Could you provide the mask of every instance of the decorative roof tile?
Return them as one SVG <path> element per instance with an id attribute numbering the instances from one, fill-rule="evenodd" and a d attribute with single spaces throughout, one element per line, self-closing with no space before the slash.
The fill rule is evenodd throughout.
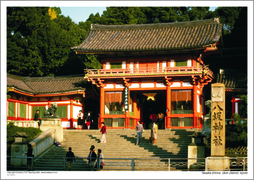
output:
<path id="1" fill-rule="evenodd" d="M 84 75 L 79 75 L 52 77 L 22 77 L 9 74 L 7 74 L 7 86 L 10 87 L 14 87 L 19 90 L 34 94 L 42 94 L 49 93 L 47 94 L 55 93 L 59 93 L 75 91 L 80 90 L 84 90 L 86 89 L 81 86 L 81 84 L 84 78 Z"/>
<path id="2" fill-rule="evenodd" d="M 219 22 L 219 18 L 214 18 L 214 19 L 184 22 L 166 23 L 145 24 L 127 25 L 104 25 L 92 24 L 91 29 L 88 34 L 86 38 L 82 44 L 78 46 L 72 47 L 75 51 L 88 52 L 86 53 L 92 52 L 96 54 L 96 52 L 133 51 L 156 50 L 170 50 L 177 49 L 200 48 L 218 42 L 222 34 L 222 26 Z"/>

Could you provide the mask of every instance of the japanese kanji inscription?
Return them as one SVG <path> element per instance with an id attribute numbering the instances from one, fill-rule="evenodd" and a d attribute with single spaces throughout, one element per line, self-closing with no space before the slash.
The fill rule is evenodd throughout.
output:
<path id="1" fill-rule="evenodd" d="M 212 84 L 211 95 L 212 104 L 211 107 L 212 112 L 211 115 L 211 156 L 225 156 L 225 85 L 220 83 L 214 83 L 216 84 Z"/>

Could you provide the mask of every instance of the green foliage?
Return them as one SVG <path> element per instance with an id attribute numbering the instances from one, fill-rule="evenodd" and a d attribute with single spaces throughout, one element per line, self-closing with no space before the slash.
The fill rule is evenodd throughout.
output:
<path id="1" fill-rule="evenodd" d="M 85 38 L 92 24 L 118 25 L 125 24 L 136 24 L 159 23 L 189 21 L 207 19 L 215 17 L 219 17 L 225 28 L 224 33 L 223 41 L 226 47 L 240 46 L 247 47 L 247 7 L 220 7 L 214 11 L 209 11 L 209 7 L 182 7 L 108 7 L 100 17 L 100 13 L 91 14 L 85 22 L 81 22 L 77 25 L 68 17 L 62 16 L 60 7 L 52 7 L 50 12 L 48 7 L 7 7 L 7 71 L 12 74 L 23 76 L 45 76 L 64 75 L 84 73 L 84 69 L 90 68 L 94 69 L 102 66 L 95 55 L 75 55 L 71 47 L 80 45 Z"/>
<path id="2" fill-rule="evenodd" d="M 81 44 L 81 43 L 85 38 L 87 31 L 81 28 L 68 17 L 60 15 L 61 12 L 59 8 L 54 7 L 53 9 L 56 13 L 56 18 L 52 18 L 48 13 L 49 7 L 8 7 L 7 10 L 7 70 L 9 73 L 23 76 L 51 76 L 60 74 L 64 74 L 61 69 L 67 61 L 72 61 L 70 54 L 72 53 L 71 47 Z M 74 69 L 71 74 L 75 74 Z"/>
<path id="3" fill-rule="evenodd" d="M 234 119 L 236 123 L 235 125 L 231 124 L 226 126 L 226 146 L 229 147 L 233 148 L 235 147 L 242 146 L 246 147 L 247 145 L 247 121 L 243 120 L 240 119 L 240 115 L 238 114 L 234 114 Z"/>
<path id="4" fill-rule="evenodd" d="M 215 11 L 216 16 L 220 18 L 220 22 L 225 25 L 223 27 L 224 29 L 224 43 L 225 47 L 247 47 L 247 7 L 218 7 Z"/>
<path id="5" fill-rule="evenodd" d="M 9 123 L 7 126 L 7 154 L 8 152 L 10 156 L 10 149 L 11 145 L 15 140 L 16 139 L 12 136 L 14 135 L 18 132 L 24 132 L 28 135 L 27 142 L 29 142 L 36 138 L 36 137 L 42 133 L 42 131 L 40 129 L 31 127 L 26 127 L 28 128 L 22 127 L 18 127 L 13 125 L 13 123 Z"/>
<path id="6" fill-rule="evenodd" d="M 11 137 L 17 133 L 15 132 L 25 132 L 28 136 L 27 141 L 29 142 L 33 140 L 35 138 L 40 134 L 41 134 L 42 131 L 40 129 L 31 127 L 18 127 L 13 125 L 13 123 L 11 123 L 7 125 L 7 143 L 11 143 L 14 142 L 14 137 Z"/>
<path id="7" fill-rule="evenodd" d="M 247 95 L 241 95 L 240 98 L 242 101 L 239 106 L 239 112 L 241 117 L 247 117 L 247 102 L 248 98 Z"/>

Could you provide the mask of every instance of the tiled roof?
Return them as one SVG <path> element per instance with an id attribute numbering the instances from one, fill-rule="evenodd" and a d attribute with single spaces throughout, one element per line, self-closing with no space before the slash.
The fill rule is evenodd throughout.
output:
<path id="1" fill-rule="evenodd" d="M 16 75 L 7 74 L 7 87 L 14 87 L 27 92 L 34 93 L 34 90 L 32 89 L 28 86 L 27 85 L 23 80 L 23 77 L 15 76 Z"/>
<path id="2" fill-rule="evenodd" d="M 85 90 L 85 88 L 81 87 L 81 84 L 84 78 L 84 75 L 80 75 L 52 77 L 22 77 L 9 74 L 7 74 L 7 86 L 9 87 L 13 87 L 19 90 L 34 94 L 42 94 L 61 93 L 74 91 L 81 90 Z"/>
<path id="3" fill-rule="evenodd" d="M 225 84 L 225 88 L 227 89 L 236 90 L 247 90 L 247 72 L 237 72 L 237 70 L 224 70 L 223 74 L 217 74 L 217 83 L 221 83 Z"/>
<path id="4" fill-rule="evenodd" d="M 129 25 L 104 25 L 92 24 L 89 33 L 83 43 L 81 45 L 71 48 L 77 51 L 90 53 L 89 52 L 95 53 L 104 52 L 135 51 L 156 50 L 156 51 L 163 50 L 185 49 L 192 48 L 201 48 L 208 45 L 218 42 L 222 34 L 222 26 L 219 22 L 219 18 L 214 18 L 214 19 L 184 22 L 168 23 L 143 24 Z"/>

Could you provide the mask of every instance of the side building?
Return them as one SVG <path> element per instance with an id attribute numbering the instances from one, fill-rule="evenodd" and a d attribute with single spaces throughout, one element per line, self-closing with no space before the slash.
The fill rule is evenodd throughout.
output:
<path id="1" fill-rule="evenodd" d="M 20 126 L 26 127 L 29 125 L 29 121 L 32 121 L 36 112 L 36 110 L 40 110 L 40 118 L 42 118 L 46 109 L 54 102 L 58 104 L 57 113 L 62 121 L 62 127 L 65 129 L 73 128 L 77 128 L 77 115 L 80 109 L 84 112 L 85 108 L 84 105 L 85 93 L 85 89 L 82 84 L 85 75 L 78 75 L 58 77 L 23 77 L 12 75 L 7 73 L 7 92 L 8 96 L 7 101 L 7 121 L 14 121 Z"/>
<path id="2" fill-rule="evenodd" d="M 100 112 L 99 123 L 104 122 L 109 129 L 125 128 L 130 129 L 135 128 L 137 121 L 142 121 L 147 129 L 151 120 L 151 115 L 162 112 L 165 116 L 163 128 L 180 128 L 184 129 L 193 128 L 202 129 L 203 119 L 205 112 L 205 93 L 202 88 L 213 80 L 214 76 L 213 72 L 207 67 L 203 61 L 202 56 L 217 51 L 221 43 L 222 27 L 218 18 L 213 19 L 187 22 L 149 24 L 123 25 L 102 25 L 92 24 L 91 29 L 84 42 L 80 45 L 72 48 L 78 54 L 93 54 L 98 55 L 103 65 L 103 69 L 87 69 L 85 79 L 95 85 L 100 89 Z"/>

